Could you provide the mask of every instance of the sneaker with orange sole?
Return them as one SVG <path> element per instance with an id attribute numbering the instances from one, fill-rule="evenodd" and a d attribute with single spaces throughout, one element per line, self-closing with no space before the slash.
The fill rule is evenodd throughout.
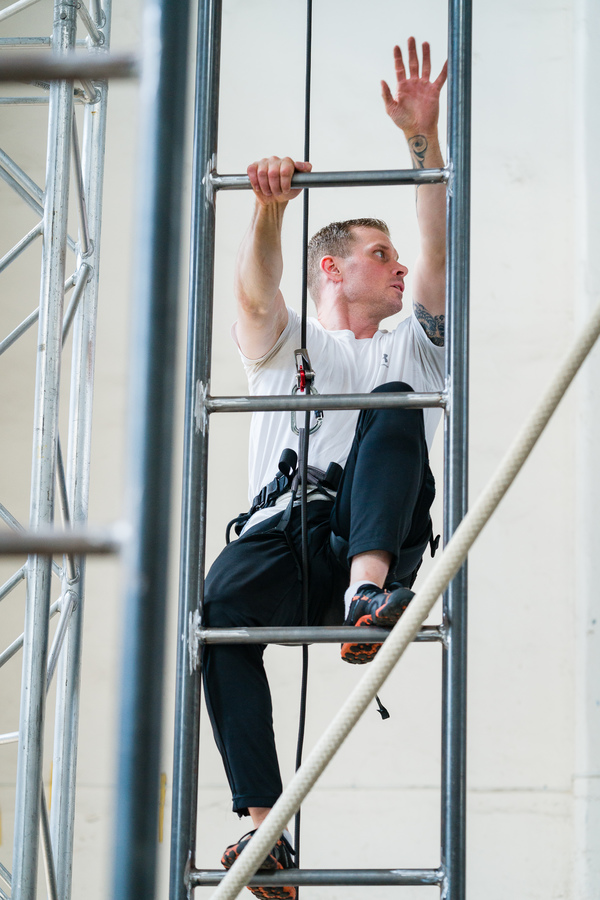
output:
<path id="1" fill-rule="evenodd" d="M 294 860 L 295 852 L 287 838 L 283 834 L 261 865 L 258 872 L 264 872 L 298 868 Z M 296 900 L 297 892 L 295 886 L 273 885 L 248 886 L 249 890 L 256 896 L 265 900 Z M 227 847 L 222 856 L 221 863 L 227 870 L 231 867 L 248 844 L 255 833 L 256 829 L 247 833 L 234 844 Z"/>
<path id="2" fill-rule="evenodd" d="M 352 600 L 344 625 L 380 627 L 386 628 L 391 630 L 406 609 L 414 593 L 408 589 L 400 586 L 392 590 L 385 590 L 373 584 L 365 583 L 359 587 Z M 360 643 L 344 643 L 341 648 L 341 659 L 352 664 L 365 664 L 371 661 L 379 650 L 382 644 Z"/>

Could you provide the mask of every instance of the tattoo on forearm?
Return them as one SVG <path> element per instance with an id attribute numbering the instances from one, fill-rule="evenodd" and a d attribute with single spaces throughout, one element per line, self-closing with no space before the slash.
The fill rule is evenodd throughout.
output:
<path id="1" fill-rule="evenodd" d="M 424 135 L 416 135 L 409 139 L 408 144 L 411 154 L 414 168 L 425 168 L 425 157 L 428 146 L 428 141 Z"/>
<path id="2" fill-rule="evenodd" d="M 421 304 L 414 302 L 414 312 L 416 317 L 422 326 L 431 342 L 437 346 L 444 346 L 445 330 L 445 314 L 434 316 Z"/>

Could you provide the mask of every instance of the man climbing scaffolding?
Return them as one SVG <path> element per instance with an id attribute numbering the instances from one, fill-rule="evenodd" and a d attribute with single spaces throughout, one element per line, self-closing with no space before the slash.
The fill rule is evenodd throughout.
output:
<path id="1" fill-rule="evenodd" d="M 308 461 L 312 467 L 307 503 L 309 568 L 308 625 L 336 618 L 348 625 L 393 627 L 413 596 L 410 590 L 432 533 L 429 511 L 435 491 L 427 455 L 439 417 L 439 409 L 371 409 L 360 412 L 328 411 L 310 439 Z M 308 284 L 318 315 L 306 323 L 307 345 L 316 389 L 324 394 L 441 390 L 444 386 L 445 186 L 425 183 L 417 188 L 417 212 L 420 246 L 412 277 L 413 312 L 391 332 L 379 330 L 380 321 L 402 310 L 407 267 L 400 263 L 386 224 L 377 219 L 357 219 L 326 226 L 311 239 L 308 252 Z M 295 445 L 288 412 L 255 413 L 250 438 L 250 496 L 255 498 L 250 513 L 238 522 L 240 537 L 226 546 L 206 578 L 204 616 L 207 627 L 300 625 L 303 618 L 302 586 L 298 575 L 301 552 L 301 509 L 291 493 L 294 459 L 285 451 Z M 289 394 L 295 384 L 301 329 L 300 316 L 286 305 L 279 286 L 282 273 L 281 232 L 285 207 L 301 191 L 290 188 L 293 172 L 309 172 L 311 164 L 272 156 L 247 167 L 255 198 L 254 215 L 238 255 L 235 282 L 238 309 L 235 336 L 253 394 Z M 282 791 L 273 731 L 270 692 L 263 665 L 264 645 L 208 645 L 203 652 L 205 694 L 213 728 L 233 795 L 233 809 L 259 826 Z M 429 45 L 423 43 L 421 72 L 415 41 L 408 39 L 408 74 L 399 47 L 394 48 L 396 90 L 381 82 L 386 112 L 406 137 L 414 168 L 436 168 L 444 166 L 438 138 L 439 95 L 446 79 L 446 65 L 432 82 Z M 285 832 L 263 864 L 262 869 L 295 868 L 290 836 Z M 358 641 L 342 645 L 342 659 L 351 663 L 369 663 L 380 646 Z M 295 887 L 250 888 L 259 897 L 295 898 Z M 226 849 L 222 863 L 229 868 L 255 832 L 251 832 Z"/>

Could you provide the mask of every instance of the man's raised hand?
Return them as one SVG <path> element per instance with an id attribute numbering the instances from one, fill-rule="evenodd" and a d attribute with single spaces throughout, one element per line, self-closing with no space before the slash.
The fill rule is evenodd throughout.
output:
<path id="1" fill-rule="evenodd" d="M 419 75 L 419 62 L 414 36 L 408 39 L 408 56 L 409 78 L 407 75 L 401 51 L 397 45 L 394 49 L 394 60 L 396 76 L 396 91 L 394 95 L 385 81 L 381 83 L 386 112 L 398 127 L 403 130 L 407 138 L 417 134 L 429 135 L 436 133 L 439 111 L 439 96 L 447 76 L 447 62 L 434 82 L 430 81 L 431 68 L 429 43 L 424 42 L 422 46 L 423 56 L 421 75 Z"/>
<path id="2" fill-rule="evenodd" d="M 301 193 L 301 189 L 291 189 L 291 180 L 295 171 L 304 172 L 310 172 L 312 168 L 311 162 L 293 161 L 289 156 L 281 159 L 275 155 L 252 163 L 248 167 L 247 171 L 257 202 L 264 206 L 272 204 L 286 203 Z"/>

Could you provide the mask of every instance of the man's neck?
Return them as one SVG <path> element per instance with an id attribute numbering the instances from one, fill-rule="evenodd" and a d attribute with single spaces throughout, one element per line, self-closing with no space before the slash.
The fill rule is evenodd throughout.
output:
<path id="1" fill-rule="evenodd" d="M 318 319 L 321 325 L 327 330 L 335 331 L 340 330 L 349 330 L 359 339 L 372 338 L 379 328 L 379 322 L 372 321 L 369 317 L 361 315 L 359 311 L 345 305 L 330 305 L 321 303 L 318 312 Z"/>

